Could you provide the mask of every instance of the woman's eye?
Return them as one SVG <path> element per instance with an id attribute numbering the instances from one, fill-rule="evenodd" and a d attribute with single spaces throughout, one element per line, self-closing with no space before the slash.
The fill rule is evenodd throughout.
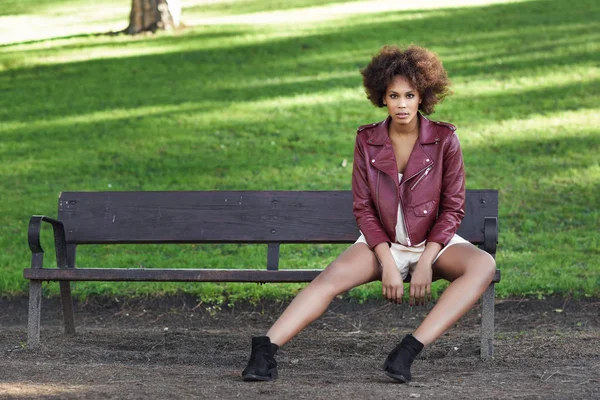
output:
<path id="1" fill-rule="evenodd" d="M 407 97 L 410 98 L 414 98 L 414 94 L 408 94 Z"/>
<path id="2" fill-rule="evenodd" d="M 398 96 L 395 94 L 391 94 L 390 97 L 392 99 L 396 99 Z"/>

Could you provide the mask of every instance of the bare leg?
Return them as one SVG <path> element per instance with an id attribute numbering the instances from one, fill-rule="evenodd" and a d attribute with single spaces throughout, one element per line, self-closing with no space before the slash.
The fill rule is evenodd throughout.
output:
<path id="1" fill-rule="evenodd" d="M 433 266 L 434 276 L 445 279 L 451 282 L 434 307 L 414 333 L 413 336 L 426 346 L 440 336 L 471 308 L 474 303 L 479 299 L 491 282 L 494 276 L 496 268 L 494 259 L 487 253 L 468 243 L 452 245 L 440 256 Z"/>
<path id="2" fill-rule="evenodd" d="M 272 343 L 282 346 L 313 321 L 323 314 L 334 297 L 352 288 L 368 282 L 380 279 L 381 275 L 381 268 L 373 252 L 362 242 L 349 247 L 305 288 L 298 294 L 267 333 Z"/>

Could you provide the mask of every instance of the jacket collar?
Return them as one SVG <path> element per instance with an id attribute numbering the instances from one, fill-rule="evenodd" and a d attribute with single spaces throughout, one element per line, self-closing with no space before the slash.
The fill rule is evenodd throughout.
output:
<path id="1" fill-rule="evenodd" d="M 434 159 L 424 146 L 428 144 L 433 144 L 440 141 L 435 129 L 436 124 L 419 114 L 420 122 L 419 141 L 415 143 L 406 166 L 402 179 L 402 183 L 414 177 L 426 168 L 434 164 Z M 372 130 L 371 136 L 367 139 L 367 143 L 372 145 L 381 146 L 372 153 L 373 157 L 371 163 L 374 167 L 384 172 L 398 185 L 398 170 L 391 140 L 388 135 L 388 127 L 392 117 L 389 117 L 375 126 Z"/>
<path id="2" fill-rule="evenodd" d="M 439 135 L 437 133 L 437 125 L 424 116 L 420 113 L 418 113 L 419 123 L 419 143 L 423 145 L 428 144 L 432 144 L 440 141 Z M 377 124 L 372 131 L 367 141 L 368 144 L 375 145 L 383 145 L 391 142 L 388 135 L 388 128 L 392 118 L 389 116 L 384 120 Z"/>

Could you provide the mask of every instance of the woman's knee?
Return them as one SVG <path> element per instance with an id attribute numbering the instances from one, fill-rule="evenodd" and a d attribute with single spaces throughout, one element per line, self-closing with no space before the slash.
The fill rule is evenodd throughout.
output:
<path id="1" fill-rule="evenodd" d="M 488 274 L 489 282 L 493 280 L 496 273 L 496 262 L 494 258 L 488 253 L 487 252 L 485 253 L 487 261 L 485 262 L 485 266 L 487 274 Z"/>
<path id="2" fill-rule="evenodd" d="M 350 266 L 345 261 L 335 260 L 328 265 L 323 272 L 318 275 L 313 281 L 313 284 L 333 297 L 341 293 L 344 285 L 346 272 Z"/>
<path id="3" fill-rule="evenodd" d="M 490 254 L 486 252 L 481 250 L 476 257 L 474 257 L 470 260 L 469 265 L 468 272 L 475 275 L 479 276 L 483 280 L 487 282 L 491 282 L 495 276 L 496 268 L 496 263 L 494 258 Z"/>
<path id="4" fill-rule="evenodd" d="M 329 264 L 325 270 L 315 278 L 313 282 L 318 289 L 323 291 L 324 294 L 334 297 L 352 288 L 368 282 L 377 279 L 377 275 L 376 266 L 370 267 L 368 262 L 362 263 L 358 260 L 341 257 Z"/>

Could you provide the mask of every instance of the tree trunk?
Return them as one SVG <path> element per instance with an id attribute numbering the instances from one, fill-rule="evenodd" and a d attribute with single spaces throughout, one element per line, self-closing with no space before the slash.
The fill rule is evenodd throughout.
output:
<path id="1" fill-rule="evenodd" d="M 132 0 L 132 5 L 131 9 L 129 26 L 125 29 L 125 33 L 133 35 L 147 31 L 155 32 L 157 30 L 168 30 L 178 28 L 180 24 L 181 6 L 180 0 Z"/>

